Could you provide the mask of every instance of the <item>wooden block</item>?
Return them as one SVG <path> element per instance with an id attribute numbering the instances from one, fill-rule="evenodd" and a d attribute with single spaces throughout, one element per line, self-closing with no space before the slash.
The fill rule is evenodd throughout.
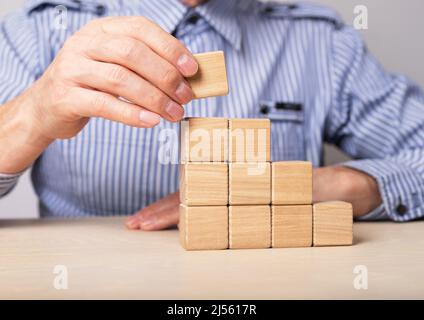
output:
<path id="1" fill-rule="evenodd" d="M 180 202 L 187 205 L 208 205 L 212 206 L 223 205 L 228 205 L 228 165 L 224 163 L 187 163 L 180 166 Z"/>
<path id="2" fill-rule="evenodd" d="M 279 205 L 293 205 L 312 204 L 312 164 L 309 162 L 292 161 L 290 162 L 273 162 L 271 171 L 272 179 L 272 204 Z"/>
<path id="3" fill-rule="evenodd" d="M 270 130 L 271 124 L 269 119 L 229 119 L 229 133 L 230 137 L 229 140 L 230 144 L 229 157 L 229 162 L 265 162 L 270 161 L 270 143 L 271 145 Z"/>
<path id="4" fill-rule="evenodd" d="M 229 247 L 232 249 L 265 248 L 269 248 L 271 244 L 271 223 L 270 206 L 229 206 Z"/>
<path id="5" fill-rule="evenodd" d="M 224 53 L 220 50 L 215 52 L 210 52 L 193 55 L 199 64 L 199 69 L 196 75 L 187 79 L 194 93 L 194 98 L 201 98 L 227 95 L 229 91 Z"/>
<path id="6" fill-rule="evenodd" d="M 269 162 L 262 162 L 258 163 L 229 163 L 229 205 L 240 205 L 253 204 L 258 205 L 265 204 L 269 205 L 271 201 L 271 170 Z"/>
<path id="7" fill-rule="evenodd" d="M 181 162 L 228 162 L 228 119 L 222 118 L 187 118 L 181 122 Z"/>
<path id="8" fill-rule="evenodd" d="M 272 206 L 271 210 L 272 214 L 272 248 L 297 247 L 312 247 L 312 205 L 300 205 L 298 206 Z"/>
<path id="9" fill-rule="evenodd" d="M 352 245 L 353 241 L 353 211 L 352 206 L 350 203 L 338 201 L 319 203 L 313 205 L 313 246 L 329 246 Z"/>
<path id="10" fill-rule="evenodd" d="M 228 206 L 222 206 L 189 207 L 184 205 L 180 205 L 180 220 L 179 224 L 180 244 L 187 250 L 211 250 L 228 249 Z"/>

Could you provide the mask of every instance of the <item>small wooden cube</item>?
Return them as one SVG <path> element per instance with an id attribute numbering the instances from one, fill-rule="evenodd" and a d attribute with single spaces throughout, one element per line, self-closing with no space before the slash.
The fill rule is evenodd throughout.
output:
<path id="1" fill-rule="evenodd" d="M 298 206 L 272 206 L 272 248 L 308 247 L 312 247 L 312 205 L 300 205 Z"/>
<path id="2" fill-rule="evenodd" d="M 269 119 L 229 119 L 229 136 L 230 134 L 229 143 L 230 143 L 229 158 L 229 162 L 269 162 L 271 157 L 270 154 L 270 147 L 271 141 L 270 132 L 271 124 Z"/>
<path id="3" fill-rule="evenodd" d="M 179 232 L 181 245 L 187 250 L 211 250 L 228 249 L 228 206 L 222 206 L 189 207 L 184 205 L 180 205 L 180 213 Z"/>
<path id="4" fill-rule="evenodd" d="M 319 203 L 313 205 L 313 246 L 333 246 L 352 245 L 353 241 L 353 209 L 350 203 L 339 201 Z"/>
<path id="5" fill-rule="evenodd" d="M 271 170 L 269 162 L 261 162 L 257 163 L 230 163 L 229 168 L 229 205 L 243 205 L 252 204 L 256 205 L 267 204 L 269 205 L 271 201 Z"/>
<path id="6" fill-rule="evenodd" d="M 272 179 L 272 204 L 277 205 L 293 205 L 312 204 L 312 164 L 309 162 L 292 161 L 288 162 L 273 162 L 271 171 Z"/>
<path id="7" fill-rule="evenodd" d="M 240 249 L 269 248 L 271 244 L 271 223 L 270 206 L 229 206 L 229 245 L 230 249 Z"/>
<path id="8" fill-rule="evenodd" d="M 222 118 L 187 118 L 181 122 L 181 162 L 228 162 L 228 119 Z"/>
<path id="9" fill-rule="evenodd" d="M 195 99 L 202 98 L 227 95 L 229 91 L 224 53 L 220 50 L 215 52 L 211 52 L 196 54 L 194 56 L 198 63 L 199 67 L 198 72 L 194 76 L 187 79 L 193 91 Z"/>
<path id="10" fill-rule="evenodd" d="M 180 202 L 186 205 L 203 205 L 207 206 L 228 205 L 228 165 L 224 163 L 187 163 L 180 166 Z"/>

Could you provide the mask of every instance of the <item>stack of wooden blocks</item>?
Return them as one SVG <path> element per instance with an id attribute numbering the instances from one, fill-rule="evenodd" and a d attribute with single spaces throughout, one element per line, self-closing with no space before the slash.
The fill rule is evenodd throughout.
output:
<path id="1" fill-rule="evenodd" d="M 183 247 L 188 250 L 238 249 L 245 248 L 269 248 L 352 245 L 352 207 L 350 203 L 334 202 L 312 204 L 312 165 L 308 162 L 270 162 L 270 120 L 263 119 L 189 118 L 182 122 L 181 131 L 181 164 L 180 194 L 181 198 L 180 213 L 180 240 Z"/>
<path id="2" fill-rule="evenodd" d="M 186 250 L 201 250 L 251 248 L 267 248 L 348 245 L 352 245 L 352 207 L 349 203 L 339 202 L 320 203 L 312 205 L 312 164 L 307 162 L 270 162 L 271 141 L 270 136 L 270 120 L 264 119 L 189 118 L 181 123 L 181 164 L 180 194 L 181 198 L 179 227 L 181 244 Z M 228 94 L 229 89 L 226 71 L 224 53 L 220 51 L 194 55 L 199 65 L 198 73 L 188 80 L 196 98 L 201 98 Z"/>

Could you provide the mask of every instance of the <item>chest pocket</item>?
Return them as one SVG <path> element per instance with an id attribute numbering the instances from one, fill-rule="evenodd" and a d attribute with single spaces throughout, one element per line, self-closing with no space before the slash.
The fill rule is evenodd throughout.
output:
<path id="1" fill-rule="evenodd" d="M 305 130 L 305 115 L 303 105 L 295 103 L 286 103 L 274 101 L 261 101 L 261 113 L 271 120 L 271 155 L 272 161 L 279 161 L 306 160 Z"/>

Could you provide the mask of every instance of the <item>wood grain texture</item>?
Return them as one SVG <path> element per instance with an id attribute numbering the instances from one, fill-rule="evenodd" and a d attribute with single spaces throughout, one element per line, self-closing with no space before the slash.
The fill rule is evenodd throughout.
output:
<path id="1" fill-rule="evenodd" d="M 270 206 L 229 206 L 229 249 L 244 249 L 269 248 L 271 245 L 271 223 Z"/>
<path id="2" fill-rule="evenodd" d="M 312 247 L 312 205 L 300 205 L 296 206 L 271 206 L 272 220 L 272 248 L 308 247 Z"/>
<path id="3" fill-rule="evenodd" d="M 180 220 L 179 224 L 180 240 L 181 245 L 187 250 L 213 250 L 228 249 L 228 206 L 208 206 L 202 207 L 198 206 L 194 207 L 189 207 L 184 205 L 180 205 Z"/>
<path id="4" fill-rule="evenodd" d="M 312 204 L 312 166 L 311 162 L 293 161 L 287 162 L 273 162 L 271 171 L 272 179 L 272 204 L 279 205 L 291 205 Z"/>
<path id="5" fill-rule="evenodd" d="M 178 230 L 172 229 L 156 232 L 128 231 L 124 226 L 125 217 L 90 217 L 66 219 L 49 219 L 14 221 L 0 221 L 0 299 L 204 299 L 208 300 L 225 299 L 233 300 L 268 299 L 424 299 L 424 287 L 423 266 L 424 260 L 424 220 L 408 223 L 378 222 L 354 222 L 355 246 L 256 250 L 184 251 L 178 240 Z M 366 290 L 354 290 L 352 283 L 354 278 L 353 267 L 359 264 L 368 266 L 370 287 Z M 56 276 L 53 272 L 55 265 L 67 266 L 69 274 L 69 290 L 56 290 L 52 284 Z M 11 215 L 14 212 L 0 212 L 0 216 Z"/>
<path id="6" fill-rule="evenodd" d="M 338 201 L 331 202 L 318 203 L 313 205 L 313 246 L 333 246 L 352 245 L 353 241 L 353 209 L 350 203 Z"/>
<path id="7" fill-rule="evenodd" d="M 228 164 L 222 163 L 187 163 L 180 166 L 180 202 L 187 205 L 228 205 Z"/>
<path id="8" fill-rule="evenodd" d="M 181 160 L 183 163 L 188 162 L 228 162 L 228 119 L 224 118 L 204 118 L 196 117 L 184 119 L 181 123 Z"/>
<path id="9" fill-rule="evenodd" d="M 229 91 L 224 53 L 220 50 L 215 52 L 211 52 L 196 54 L 194 56 L 198 63 L 199 69 L 196 75 L 187 79 L 192 89 L 196 99 L 217 96 L 227 95 Z"/>
<path id="10" fill-rule="evenodd" d="M 245 205 L 249 204 L 260 205 L 265 204 L 269 205 L 271 201 L 271 167 L 269 162 L 263 162 L 259 163 L 229 163 L 229 205 Z"/>
<path id="11" fill-rule="evenodd" d="M 271 123 L 269 119 L 229 119 L 229 162 L 265 162 L 270 161 L 271 136 L 270 133 Z"/>

